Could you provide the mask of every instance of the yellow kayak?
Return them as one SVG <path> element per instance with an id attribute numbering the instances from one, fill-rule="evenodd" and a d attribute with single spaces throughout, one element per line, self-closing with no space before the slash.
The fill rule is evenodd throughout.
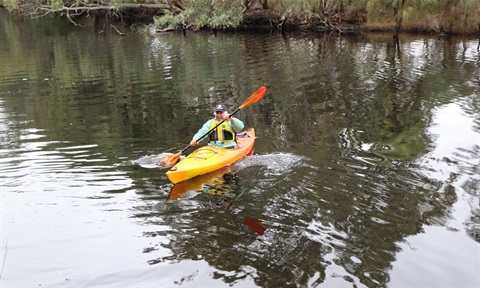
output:
<path id="1" fill-rule="evenodd" d="M 237 143 L 238 147 L 233 149 L 221 148 L 210 146 L 204 146 L 196 150 L 179 162 L 166 173 L 169 180 L 174 184 L 184 181 L 191 178 L 211 172 L 230 165 L 236 162 L 246 156 L 254 153 L 255 132 L 253 128 L 251 128 L 243 132 L 237 134 Z"/>

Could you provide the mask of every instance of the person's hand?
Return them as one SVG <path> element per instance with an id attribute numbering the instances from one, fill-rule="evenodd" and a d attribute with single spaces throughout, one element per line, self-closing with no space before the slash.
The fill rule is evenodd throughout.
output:
<path id="1" fill-rule="evenodd" d="M 199 143 L 197 141 L 193 140 L 190 142 L 190 146 L 195 146 Z"/>
<path id="2" fill-rule="evenodd" d="M 229 113 L 227 112 L 225 112 L 223 116 L 224 116 L 224 120 L 227 121 L 233 121 L 233 118 L 229 118 L 231 117 Z"/>

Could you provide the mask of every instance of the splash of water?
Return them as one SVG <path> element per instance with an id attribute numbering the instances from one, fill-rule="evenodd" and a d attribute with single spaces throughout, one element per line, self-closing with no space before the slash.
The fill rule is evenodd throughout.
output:
<path id="1" fill-rule="evenodd" d="M 163 152 L 163 153 L 152 155 L 143 156 L 138 159 L 130 161 L 132 165 L 137 166 L 144 168 L 151 169 L 168 168 L 163 165 L 162 160 L 168 157 L 173 155 L 173 153 L 171 153 Z M 184 157 L 182 155 L 181 159 Z"/>
<path id="2" fill-rule="evenodd" d="M 292 169 L 302 166 L 307 159 L 306 157 L 293 154 L 289 153 L 270 153 L 272 154 L 258 155 L 253 155 L 236 164 L 234 168 L 241 169 L 252 166 L 261 166 L 267 169 L 267 174 L 276 175 L 282 175 L 292 171 Z"/>

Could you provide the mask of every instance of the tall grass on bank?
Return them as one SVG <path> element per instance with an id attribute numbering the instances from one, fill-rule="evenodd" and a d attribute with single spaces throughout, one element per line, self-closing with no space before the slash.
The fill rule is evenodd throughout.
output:
<path id="1" fill-rule="evenodd" d="M 315 15 L 320 15 L 327 20 L 334 15 L 342 22 L 362 24 L 369 30 L 389 31 L 394 29 L 397 24 L 401 25 L 400 29 L 404 31 L 467 34 L 478 33 L 480 28 L 480 0 L 360 0 L 299 0 L 295 1 L 283 0 L 269 0 L 268 4 L 270 8 L 274 9 L 285 15 L 307 20 Z M 394 14 L 397 8 L 397 15 Z"/>
<path id="2" fill-rule="evenodd" d="M 476 0 L 451 0 L 447 1 L 437 0 L 407 0 L 404 7 L 400 11 L 402 18 L 402 30 L 416 32 L 433 32 L 440 33 L 471 34 L 478 33 L 480 28 L 480 1 Z M 369 0 L 366 7 L 367 17 L 365 27 L 371 30 L 389 30 L 393 29 L 395 24 L 392 11 L 395 0 L 388 1 L 382 0 Z"/>

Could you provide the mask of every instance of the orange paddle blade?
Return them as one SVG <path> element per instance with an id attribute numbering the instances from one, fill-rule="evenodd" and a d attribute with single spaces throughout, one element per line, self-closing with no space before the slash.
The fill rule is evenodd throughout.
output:
<path id="1" fill-rule="evenodd" d="M 264 86 L 262 86 L 248 98 L 245 100 L 239 108 L 239 109 L 243 109 L 245 107 L 255 103 L 261 99 L 262 98 L 263 98 L 266 92 L 266 87 Z"/>
<path id="2" fill-rule="evenodd" d="M 168 156 L 161 160 L 162 165 L 166 167 L 172 167 L 177 163 L 180 158 L 182 154 L 182 151 L 178 152 L 178 153 Z"/>

